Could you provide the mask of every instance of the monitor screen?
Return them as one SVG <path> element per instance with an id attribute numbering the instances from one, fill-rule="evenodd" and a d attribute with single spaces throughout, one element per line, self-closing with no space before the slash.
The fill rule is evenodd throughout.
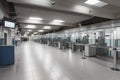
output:
<path id="1" fill-rule="evenodd" d="M 15 28 L 15 23 L 14 22 L 6 21 L 5 20 L 4 25 L 5 27 L 10 28 Z"/>

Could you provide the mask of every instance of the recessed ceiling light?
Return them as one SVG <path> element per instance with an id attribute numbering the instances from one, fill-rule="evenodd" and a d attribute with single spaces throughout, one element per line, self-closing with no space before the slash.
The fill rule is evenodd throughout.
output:
<path id="1" fill-rule="evenodd" d="M 53 21 L 49 23 L 52 25 L 63 25 L 63 23 L 59 22 L 55 22 Z"/>
<path id="2" fill-rule="evenodd" d="M 52 20 L 55 22 L 65 22 L 62 20 Z"/>
<path id="3" fill-rule="evenodd" d="M 44 30 L 37 30 L 40 32 L 44 32 Z"/>
<path id="4" fill-rule="evenodd" d="M 102 7 L 108 5 L 108 3 L 98 0 L 88 0 L 84 2 L 87 4 L 92 5 L 94 5 L 100 7 Z"/>
<path id="5" fill-rule="evenodd" d="M 35 34 L 31 34 L 32 38 L 34 35 Z"/>
<path id="6" fill-rule="evenodd" d="M 91 10 L 92 12 L 92 9 L 88 7 L 80 5 L 75 5 L 73 8 L 73 10 L 81 13 L 89 14 L 90 12 Z"/>
<path id="7" fill-rule="evenodd" d="M 39 32 L 35 32 L 32 34 L 37 34 Z"/>
<path id="8" fill-rule="evenodd" d="M 26 32 L 26 34 L 29 34 L 29 32 Z"/>
<path id="9" fill-rule="evenodd" d="M 51 29 L 51 26 L 44 26 L 44 29 Z"/>
<path id="10" fill-rule="evenodd" d="M 29 19 L 38 20 L 44 20 L 42 18 L 34 17 L 29 17 Z"/>
<path id="11" fill-rule="evenodd" d="M 107 4 L 108 6 L 108 3 L 101 1 L 99 3 L 95 4 L 95 6 L 102 7 L 106 6 Z"/>
<path id="12" fill-rule="evenodd" d="M 99 0 L 87 0 L 85 3 L 87 4 L 94 5 L 100 2 Z"/>
<path id="13" fill-rule="evenodd" d="M 27 28 L 36 28 L 36 26 L 34 25 L 27 25 L 26 29 Z"/>
<path id="14" fill-rule="evenodd" d="M 27 34 L 25 32 L 24 37 L 27 37 Z"/>
<path id="15" fill-rule="evenodd" d="M 26 31 L 31 32 L 33 30 L 28 30 Z"/>

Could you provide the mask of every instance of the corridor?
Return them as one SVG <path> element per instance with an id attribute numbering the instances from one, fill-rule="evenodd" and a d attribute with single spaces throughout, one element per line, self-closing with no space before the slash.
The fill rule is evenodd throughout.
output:
<path id="1" fill-rule="evenodd" d="M 83 57 L 78 53 L 73 53 L 69 50 L 64 52 L 65 51 L 60 50 L 57 48 L 52 47 L 45 45 L 40 44 L 32 42 L 29 41 L 29 42 L 22 43 L 20 46 L 16 47 L 16 54 L 15 52 L 16 57 L 16 61 L 15 65 L 11 66 L 3 67 L 0 68 L 0 80 L 120 80 L 120 72 L 113 71 L 109 68 L 112 67 L 112 63 L 95 58 L 90 58 L 84 59 L 80 58 Z"/>

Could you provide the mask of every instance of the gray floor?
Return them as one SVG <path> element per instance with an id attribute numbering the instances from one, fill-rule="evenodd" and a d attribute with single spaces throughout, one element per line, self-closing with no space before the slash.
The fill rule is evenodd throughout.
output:
<path id="1" fill-rule="evenodd" d="M 94 58 L 90 58 L 84 59 L 86 60 L 81 59 L 81 55 L 77 53 L 71 53 L 71 50 L 64 52 L 56 48 L 51 47 L 46 45 L 42 45 L 37 43 L 31 42 L 27 42 L 16 48 L 16 64 L 13 66 L 6 67 L 4 68 L 0 68 L 0 80 L 120 80 L 120 72 L 113 71 L 109 68 L 112 67 L 112 63 L 98 59 Z"/>

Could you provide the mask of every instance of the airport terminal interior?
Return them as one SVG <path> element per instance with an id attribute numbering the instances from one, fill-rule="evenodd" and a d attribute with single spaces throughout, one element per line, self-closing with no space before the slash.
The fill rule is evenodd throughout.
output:
<path id="1" fill-rule="evenodd" d="M 0 80 L 120 80 L 120 0 L 0 0 Z"/>

